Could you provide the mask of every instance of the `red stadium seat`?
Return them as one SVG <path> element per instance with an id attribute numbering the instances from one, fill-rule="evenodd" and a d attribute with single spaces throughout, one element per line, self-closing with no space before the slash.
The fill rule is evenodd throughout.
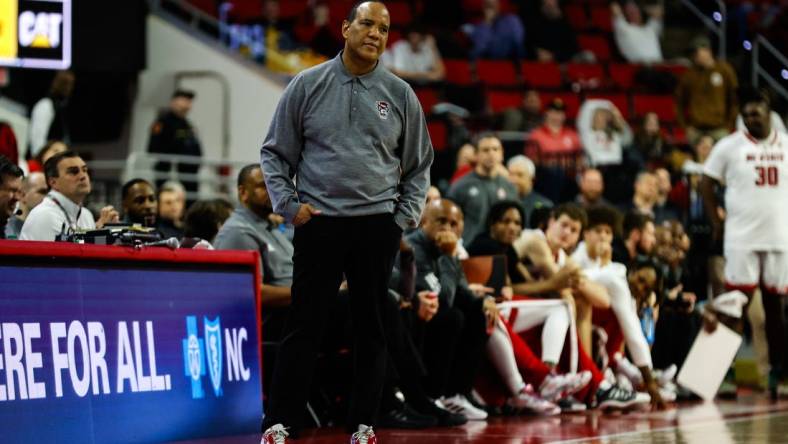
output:
<path id="1" fill-rule="evenodd" d="M 606 32 L 612 32 L 612 17 L 610 9 L 606 4 L 602 6 L 596 6 L 591 9 L 591 23 L 593 27 L 599 30 Z"/>
<path id="2" fill-rule="evenodd" d="M 630 111 L 629 100 L 627 95 L 622 93 L 606 94 L 598 93 L 590 93 L 585 95 L 585 99 L 601 99 L 608 100 L 614 104 L 618 108 L 622 115 L 625 119 L 629 120 L 632 116 Z"/>
<path id="3" fill-rule="evenodd" d="M 403 38 L 402 34 L 400 31 L 391 29 L 389 32 L 387 43 L 387 48 L 389 48 L 395 43 Z"/>
<path id="4" fill-rule="evenodd" d="M 608 70 L 612 81 L 612 85 L 618 89 L 625 90 L 631 89 L 634 84 L 634 78 L 636 73 L 641 67 L 638 65 L 623 63 L 612 63 L 608 65 Z"/>
<path id="5" fill-rule="evenodd" d="M 476 71 L 478 79 L 484 84 L 492 86 L 516 86 L 519 82 L 514 64 L 510 61 L 492 60 L 478 60 L 476 63 Z"/>
<path id="6" fill-rule="evenodd" d="M 233 8 L 229 9 L 228 15 L 229 21 L 236 21 L 243 22 L 249 20 L 257 19 L 261 17 L 263 8 L 263 4 L 262 0 L 232 0 L 229 2 Z"/>
<path id="7" fill-rule="evenodd" d="M 399 1 L 387 1 L 386 6 L 389 12 L 391 25 L 398 26 L 404 26 L 410 23 L 413 18 L 410 6 L 407 2 Z"/>
<path id="8" fill-rule="evenodd" d="M 609 39 L 605 36 L 588 34 L 578 36 L 578 43 L 581 49 L 594 53 L 598 61 L 605 61 L 610 60 L 611 56 L 610 44 Z"/>
<path id="9" fill-rule="evenodd" d="M 472 75 L 469 61 L 462 59 L 445 59 L 444 64 L 446 71 L 446 78 L 447 82 L 459 85 L 468 85 L 474 83 Z"/>
<path id="10" fill-rule="evenodd" d="M 217 15 L 217 4 L 216 0 L 189 0 L 188 3 L 202 11 L 214 17 L 218 16 Z"/>
<path id="11" fill-rule="evenodd" d="M 306 13 L 307 13 L 308 4 L 308 0 L 289 0 L 285 1 L 279 1 L 280 15 L 283 18 L 297 18 Z"/>
<path id="12" fill-rule="evenodd" d="M 570 63 L 566 65 L 567 76 L 570 82 L 579 82 L 586 85 L 589 82 L 595 81 L 599 84 L 603 83 L 606 77 L 603 66 L 598 64 L 580 63 Z"/>
<path id="13" fill-rule="evenodd" d="M 653 68 L 658 71 L 667 72 L 671 73 L 678 81 L 688 69 L 688 67 L 684 65 L 678 65 L 674 64 L 670 65 L 666 64 L 667 65 L 657 65 Z"/>
<path id="14" fill-rule="evenodd" d="M 499 112 L 507 108 L 512 108 L 520 106 L 522 104 L 523 94 L 519 92 L 501 91 L 489 91 L 487 95 L 488 104 L 493 112 Z"/>
<path id="15" fill-rule="evenodd" d="M 533 62 L 521 62 L 521 72 L 526 84 L 530 87 L 535 88 L 559 88 L 563 85 L 562 77 L 559 65 L 551 62 L 547 63 Z"/>
<path id="16" fill-rule="evenodd" d="M 569 119 L 575 119 L 578 113 L 580 102 L 578 96 L 573 93 L 560 93 L 544 92 L 544 91 L 539 94 L 543 106 L 547 105 L 549 101 L 555 98 L 559 98 L 563 100 L 566 106 L 566 114 Z"/>
<path id="17" fill-rule="evenodd" d="M 637 94 L 633 96 L 633 108 L 635 117 L 641 117 L 650 112 L 655 112 L 659 117 L 662 123 L 672 123 L 676 122 L 676 117 L 675 100 L 673 96 L 669 95 L 648 95 L 644 94 L 640 95 Z"/>
<path id="18" fill-rule="evenodd" d="M 427 125 L 430 137 L 433 147 L 435 151 L 441 151 L 447 148 L 447 131 L 445 123 L 442 121 L 430 121 Z"/>
<path id="19" fill-rule="evenodd" d="M 436 104 L 440 102 L 438 94 L 436 90 L 431 88 L 416 88 L 414 90 L 417 97 L 425 113 L 426 114 L 430 114 L 432 107 Z"/>
<path id="20" fill-rule="evenodd" d="M 571 26 L 576 30 L 583 30 L 587 28 L 589 24 L 589 22 L 584 5 L 580 4 L 569 4 L 564 7 L 564 14 Z"/>

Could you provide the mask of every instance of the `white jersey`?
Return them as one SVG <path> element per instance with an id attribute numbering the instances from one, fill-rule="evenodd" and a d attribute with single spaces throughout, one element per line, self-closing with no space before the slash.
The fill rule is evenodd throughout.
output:
<path id="1" fill-rule="evenodd" d="M 764 141 L 757 141 L 745 131 L 738 131 L 722 139 L 714 146 L 709 157 L 704 164 L 704 174 L 721 182 L 726 186 L 725 197 L 726 216 L 725 223 L 725 249 L 771 251 L 781 251 L 788 250 L 788 230 L 785 225 L 788 220 L 788 135 L 774 130 Z"/>

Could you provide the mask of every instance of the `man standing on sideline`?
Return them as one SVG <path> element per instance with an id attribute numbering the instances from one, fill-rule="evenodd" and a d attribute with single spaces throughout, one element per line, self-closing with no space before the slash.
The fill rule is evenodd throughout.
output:
<path id="1" fill-rule="evenodd" d="M 413 90 L 377 62 L 386 46 L 390 23 L 389 12 L 383 3 L 371 1 L 355 5 L 341 27 L 346 46 L 336 58 L 298 74 L 290 83 L 280 100 L 261 151 L 261 162 L 267 187 L 275 210 L 295 226 L 292 309 L 274 373 L 270 400 L 264 421 L 263 444 L 284 443 L 287 436 L 297 434 L 309 394 L 316 354 L 343 274 L 347 277 L 354 328 L 354 378 L 348 422 L 353 444 L 377 442 L 370 426 L 374 423 L 384 381 L 386 362 L 386 348 L 380 311 L 403 229 L 417 226 L 424 205 L 433 155 L 423 113 Z"/>
<path id="2" fill-rule="evenodd" d="M 772 128 L 770 122 L 770 102 L 766 93 L 747 87 L 740 92 L 741 113 L 747 130 L 736 132 L 722 139 L 715 145 L 703 166 L 704 172 L 701 187 L 706 213 L 711 223 L 713 240 L 719 239 L 723 222 L 717 210 L 718 203 L 714 189 L 720 184 L 725 184 L 724 256 L 726 260 L 724 272 L 727 288 L 740 290 L 750 296 L 760 286 L 764 308 L 770 367 L 768 386 L 773 400 L 777 395 L 777 387 L 783 368 L 785 340 L 782 299 L 788 291 L 788 232 L 784 225 L 788 217 L 788 208 L 785 204 L 788 194 L 788 178 L 784 175 L 788 168 L 788 136 Z"/>

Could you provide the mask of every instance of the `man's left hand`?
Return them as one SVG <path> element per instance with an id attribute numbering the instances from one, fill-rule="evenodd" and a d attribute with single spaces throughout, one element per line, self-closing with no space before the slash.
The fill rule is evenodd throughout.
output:
<path id="1" fill-rule="evenodd" d="M 494 290 L 493 288 L 487 287 L 481 284 L 474 283 L 468 285 L 468 287 L 476 297 L 483 297 L 491 294 Z"/>
<path id="2" fill-rule="evenodd" d="M 100 216 L 96 223 L 96 228 L 103 228 L 104 225 L 108 223 L 115 223 L 119 222 L 119 213 L 115 210 L 113 206 L 104 206 L 100 211 Z"/>

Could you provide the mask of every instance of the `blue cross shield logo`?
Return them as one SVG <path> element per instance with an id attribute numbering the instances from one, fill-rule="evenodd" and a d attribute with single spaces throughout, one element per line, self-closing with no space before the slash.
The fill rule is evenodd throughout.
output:
<path id="1" fill-rule="evenodd" d="M 213 321 L 204 316 L 204 332 L 206 356 L 206 363 L 208 368 L 208 372 L 215 395 L 218 397 L 222 395 L 221 383 L 223 358 L 222 341 L 220 322 L 218 315 Z"/>
<path id="2" fill-rule="evenodd" d="M 191 382 L 192 399 L 200 399 L 204 397 L 201 377 L 205 375 L 204 357 L 205 353 L 204 340 L 197 337 L 197 323 L 195 315 L 186 317 L 187 331 L 187 336 L 183 341 L 183 347 L 185 376 L 189 377 Z"/>

